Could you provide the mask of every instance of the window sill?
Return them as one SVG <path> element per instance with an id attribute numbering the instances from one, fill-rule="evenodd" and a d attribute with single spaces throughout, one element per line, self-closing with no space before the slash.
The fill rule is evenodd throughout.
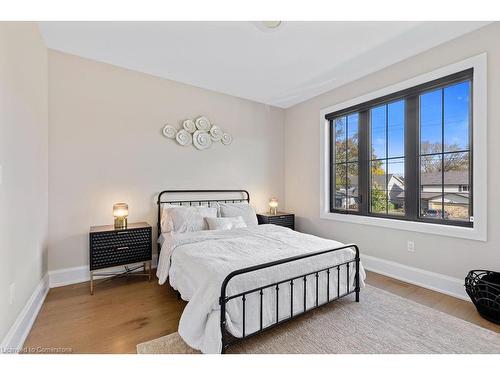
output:
<path id="1" fill-rule="evenodd" d="M 481 241 L 486 241 L 486 231 L 481 229 L 477 222 L 474 224 L 474 228 L 465 227 L 421 222 L 407 221 L 395 219 L 373 217 L 325 212 L 321 212 L 320 217 L 322 219 L 333 220 L 364 225 L 369 225 L 416 232 L 466 239 Z"/>

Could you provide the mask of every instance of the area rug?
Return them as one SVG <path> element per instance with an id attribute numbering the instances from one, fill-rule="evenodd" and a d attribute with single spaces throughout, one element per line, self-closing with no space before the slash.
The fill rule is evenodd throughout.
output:
<path id="1" fill-rule="evenodd" d="M 280 353 L 284 354 L 317 353 L 403 353 L 411 354 L 424 353 L 500 353 L 500 334 L 482 328 L 473 324 L 374 287 L 368 286 L 362 289 L 360 303 L 356 303 L 350 296 L 330 304 L 271 330 L 230 347 L 227 353 Z M 137 353 L 142 354 L 190 354 L 199 352 L 186 345 L 177 332 L 157 339 L 137 345 Z"/>

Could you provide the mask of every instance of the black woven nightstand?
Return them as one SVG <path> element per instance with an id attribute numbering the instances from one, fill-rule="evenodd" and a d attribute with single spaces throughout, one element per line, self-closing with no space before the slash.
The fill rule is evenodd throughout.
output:
<path id="1" fill-rule="evenodd" d="M 133 276 L 148 276 L 151 281 L 152 239 L 152 228 L 148 223 L 143 222 L 129 224 L 125 229 L 115 229 L 113 225 L 103 226 L 95 226 L 90 228 L 89 239 L 90 279 L 90 291 L 93 295 L 94 285 L 94 276 L 109 276 L 116 277 L 132 275 Z M 124 266 L 126 271 L 120 272 L 105 272 L 95 273 L 96 270 L 110 268 L 116 266 Z M 127 265 L 143 263 L 131 268 Z M 143 268 L 143 272 L 132 272 L 140 268 Z M 150 267 L 146 272 L 146 265 Z"/>
<path id="2" fill-rule="evenodd" d="M 265 213 L 257 214 L 258 224 L 273 224 L 281 226 L 290 228 L 290 229 L 294 230 L 295 218 L 294 214 L 285 213 L 281 212 L 277 212 L 276 214 Z"/>

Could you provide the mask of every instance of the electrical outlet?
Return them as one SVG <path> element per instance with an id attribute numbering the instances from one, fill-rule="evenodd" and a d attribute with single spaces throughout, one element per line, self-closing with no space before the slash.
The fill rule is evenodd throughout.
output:
<path id="1" fill-rule="evenodd" d="M 410 252 L 415 252 L 415 245 L 414 241 L 407 241 L 407 251 Z"/>
<path id="2" fill-rule="evenodd" d="M 14 302 L 15 296 L 15 283 L 11 283 L 9 289 L 9 303 L 11 306 Z"/>

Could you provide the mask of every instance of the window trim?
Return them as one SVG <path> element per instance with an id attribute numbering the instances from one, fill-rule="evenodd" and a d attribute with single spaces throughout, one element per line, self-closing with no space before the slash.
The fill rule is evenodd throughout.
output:
<path id="1" fill-rule="evenodd" d="M 369 225 L 373 225 L 392 228 L 483 241 L 487 241 L 487 95 L 487 55 L 484 53 L 421 75 L 330 107 L 320 110 L 320 218 Z M 469 147 L 474 150 L 472 154 L 472 178 L 473 186 L 471 198 L 474 203 L 474 228 L 429 222 L 424 220 L 414 221 L 405 218 L 372 216 L 367 216 L 360 214 L 330 212 L 330 148 L 329 129 L 330 121 L 326 119 L 327 114 L 335 113 L 335 117 L 343 113 L 351 112 L 362 104 L 368 106 L 370 102 L 384 98 L 396 100 L 395 92 L 401 94 L 421 85 L 434 81 L 438 82 L 442 78 L 464 71 L 473 68 L 472 95 L 473 108 L 472 113 L 472 141 Z"/>

